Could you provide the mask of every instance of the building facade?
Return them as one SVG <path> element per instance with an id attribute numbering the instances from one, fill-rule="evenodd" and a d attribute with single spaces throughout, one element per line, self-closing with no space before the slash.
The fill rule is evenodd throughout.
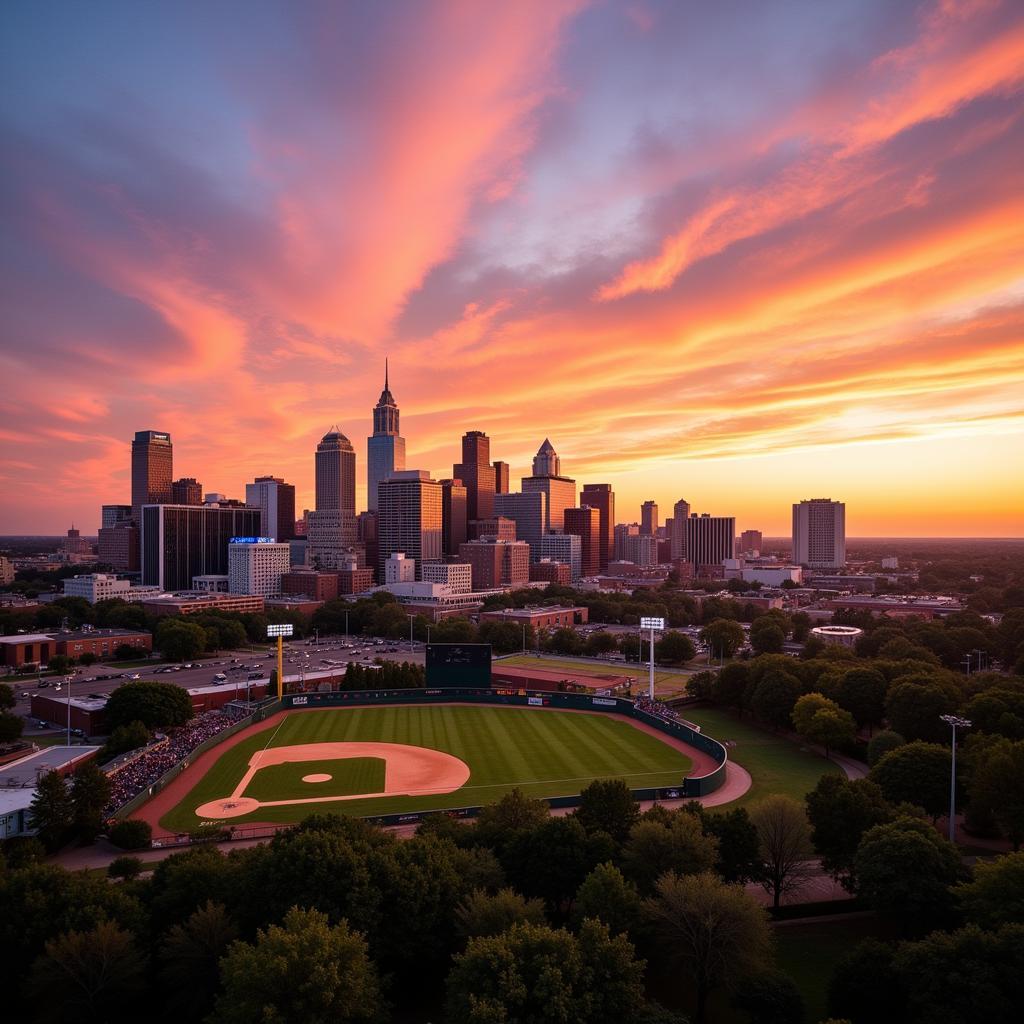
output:
<path id="1" fill-rule="evenodd" d="M 472 565 L 457 562 L 447 563 L 428 563 L 422 567 L 421 574 L 423 582 L 439 584 L 448 588 L 448 592 L 454 594 L 471 592 L 473 588 Z"/>
<path id="2" fill-rule="evenodd" d="M 128 580 L 118 578 L 116 575 L 98 573 L 72 577 L 63 581 L 64 597 L 81 597 L 93 604 L 99 601 L 118 598 L 127 599 L 131 586 Z"/>
<path id="3" fill-rule="evenodd" d="M 318 511 L 338 511 L 348 513 L 354 520 L 355 512 L 355 491 L 356 459 L 354 450 L 348 438 L 335 428 L 324 435 L 317 447 L 315 455 L 315 506 Z"/>
<path id="4" fill-rule="evenodd" d="M 453 478 L 460 479 L 465 487 L 467 498 L 467 520 L 488 519 L 494 515 L 495 472 L 490 460 L 490 439 L 483 431 L 467 431 L 462 438 L 462 462 L 453 467 Z"/>
<path id="5" fill-rule="evenodd" d="M 539 548 L 541 560 L 546 558 L 568 564 L 570 571 L 570 577 L 573 582 L 577 581 L 581 578 L 582 570 L 581 538 L 577 535 L 569 533 L 547 533 L 541 537 Z"/>
<path id="6" fill-rule="evenodd" d="M 686 523 L 690 516 L 690 505 L 685 499 L 681 499 L 673 506 L 673 516 L 668 525 L 668 529 L 670 545 L 670 556 L 673 561 L 680 560 L 688 560 Z"/>
<path id="7" fill-rule="evenodd" d="M 827 498 L 803 500 L 792 506 L 792 527 L 793 561 L 809 568 L 834 569 L 843 568 L 846 564 L 845 519 L 845 504 Z"/>
<path id="8" fill-rule="evenodd" d="M 566 563 L 553 560 L 549 558 L 544 558 L 530 564 L 529 576 L 530 582 L 543 582 L 569 586 L 572 579 L 570 566 Z"/>
<path id="9" fill-rule="evenodd" d="M 761 531 L 755 530 L 744 530 L 740 536 L 739 553 L 741 555 L 759 556 L 762 549 L 763 539 Z"/>
<path id="10" fill-rule="evenodd" d="M 564 528 L 564 514 L 565 510 L 576 506 L 576 480 L 561 475 L 560 458 L 555 451 L 549 439 L 545 439 L 533 460 L 533 476 L 521 478 L 521 490 L 526 493 L 543 492 L 546 498 L 545 520 L 544 525 L 545 532 L 560 531 Z"/>
<path id="11" fill-rule="evenodd" d="M 721 566 L 726 559 L 733 559 L 735 552 L 735 517 L 718 517 L 705 514 L 693 514 L 685 522 L 685 534 L 686 554 L 684 560 L 697 567 Z"/>
<path id="12" fill-rule="evenodd" d="M 650 567 L 659 564 L 658 557 L 658 543 L 657 538 L 651 535 L 636 534 L 627 536 L 624 541 L 623 550 L 623 556 L 624 560 L 632 563 L 638 567 Z"/>
<path id="13" fill-rule="evenodd" d="M 564 515 L 564 528 L 566 533 L 578 535 L 581 540 L 581 572 L 583 577 L 596 576 L 600 570 L 600 554 L 603 542 L 600 530 L 600 518 L 598 510 L 589 506 L 582 506 L 578 508 L 566 509 Z"/>
<path id="14" fill-rule="evenodd" d="M 101 505 L 101 528 L 113 528 L 119 524 L 125 522 L 130 522 L 132 519 L 132 505 L 109 504 Z"/>
<path id="15" fill-rule="evenodd" d="M 460 560 L 472 569 L 472 590 L 479 591 L 503 586 L 516 587 L 529 582 L 530 548 L 524 541 L 504 540 L 492 536 L 470 541 L 460 547 Z"/>
<path id="16" fill-rule="evenodd" d="M 378 579 L 384 579 L 384 562 L 394 553 L 401 552 L 416 560 L 417 566 L 442 560 L 442 488 L 426 471 L 409 470 L 395 473 L 378 485 Z"/>
<path id="17" fill-rule="evenodd" d="M 290 572 L 290 548 L 287 542 L 277 543 L 261 538 L 244 538 L 228 544 L 228 561 L 229 593 L 264 597 L 282 593 L 281 577 Z"/>
<path id="18" fill-rule="evenodd" d="M 172 481 L 171 492 L 171 503 L 179 505 L 203 505 L 203 498 L 202 485 L 194 478 L 182 478 Z"/>
<path id="19" fill-rule="evenodd" d="M 173 448 L 170 434 L 162 431 L 145 430 L 136 432 L 131 447 L 131 467 L 132 489 L 131 493 L 132 517 L 137 525 L 141 525 L 142 509 L 143 505 L 170 503 L 172 498 Z"/>
<path id="20" fill-rule="evenodd" d="M 645 535 L 653 536 L 657 535 L 660 524 L 659 517 L 659 510 L 656 502 L 650 500 L 643 503 L 641 507 L 641 515 L 640 532 Z"/>
<path id="21" fill-rule="evenodd" d="M 384 585 L 416 581 L 416 564 L 415 559 L 407 557 L 404 552 L 395 552 L 385 559 Z"/>
<path id="22" fill-rule="evenodd" d="M 318 601 L 334 600 L 339 594 L 339 572 L 289 569 L 291 570 L 281 576 L 281 593 L 286 595 L 305 596 Z"/>
<path id="23" fill-rule="evenodd" d="M 259 508 L 261 513 L 261 535 L 271 537 L 280 542 L 289 541 L 295 537 L 295 487 L 280 478 L 269 476 L 255 477 L 255 482 L 246 484 L 246 505 Z"/>
<path id="24" fill-rule="evenodd" d="M 539 544 L 541 536 L 546 532 L 547 508 L 547 495 L 543 490 L 499 494 L 495 496 L 495 514 L 513 520 L 516 528 L 516 539 L 525 541 L 530 545 L 531 557 L 534 561 L 539 558 Z"/>
<path id="25" fill-rule="evenodd" d="M 112 527 L 100 529 L 98 533 L 98 560 L 116 570 L 127 572 L 137 572 L 140 567 L 140 529 L 129 520 Z"/>
<path id="26" fill-rule="evenodd" d="M 614 554 L 615 503 L 613 491 L 610 484 L 585 484 L 579 497 L 581 506 L 588 506 L 597 510 L 599 514 L 598 530 L 599 534 L 598 551 L 600 569 L 605 569 Z"/>
<path id="27" fill-rule="evenodd" d="M 439 482 L 442 489 L 442 554 L 446 561 L 457 559 L 460 545 L 468 539 L 467 501 L 466 488 L 459 479 L 446 479 Z"/>
<path id="28" fill-rule="evenodd" d="M 401 436 L 399 427 L 400 413 L 394 398 L 389 389 L 389 373 L 386 359 L 384 388 L 373 411 L 373 434 L 367 438 L 367 510 L 376 511 L 378 507 L 378 484 L 393 473 L 405 471 L 406 455 L 405 439 Z"/>
<path id="29" fill-rule="evenodd" d="M 495 477 L 495 495 L 509 493 L 510 475 L 510 468 L 508 464 L 502 461 L 494 461 L 493 466 Z"/>

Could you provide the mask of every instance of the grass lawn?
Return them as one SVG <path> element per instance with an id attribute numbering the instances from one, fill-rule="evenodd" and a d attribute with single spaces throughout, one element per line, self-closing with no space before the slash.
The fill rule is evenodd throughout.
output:
<path id="1" fill-rule="evenodd" d="M 563 713 L 525 708 L 430 706 L 422 707 L 367 707 L 292 713 L 226 751 L 182 801 L 162 818 L 161 825 L 173 831 L 190 831 L 202 822 L 193 811 L 200 804 L 229 796 L 244 773 L 251 755 L 264 747 L 324 742 L 392 742 L 443 750 L 463 760 L 472 772 L 464 787 L 450 794 L 375 798 L 320 805 L 312 804 L 259 808 L 250 815 L 231 819 L 233 825 L 253 821 L 291 822 L 325 809 L 363 816 L 479 805 L 495 801 L 516 786 L 532 797 L 573 795 L 597 778 L 622 778 L 631 788 L 664 787 L 678 784 L 692 766 L 688 757 L 623 720 L 594 713 Z M 336 760 L 325 772 L 336 775 Z M 307 797 L 314 784 L 304 784 Z"/>
<path id="2" fill-rule="evenodd" d="M 726 745 L 731 759 L 746 769 L 752 777 L 752 786 L 746 795 L 731 806 L 742 806 L 778 792 L 801 800 L 826 772 L 840 772 L 838 766 L 782 737 L 743 721 L 722 710 L 688 707 L 682 710 L 684 717 L 700 725 L 703 731 Z"/>
<path id="3" fill-rule="evenodd" d="M 332 760 L 294 762 L 264 767 L 255 774 L 242 795 L 260 800 L 294 799 L 315 796 L 338 796 L 364 793 L 383 792 L 385 783 L 385 762 L 379 758 L 368 757 Z M 315 774 L 326 775 L 327 779 L 314 783 L 303 782 L 304 777 Z"/>

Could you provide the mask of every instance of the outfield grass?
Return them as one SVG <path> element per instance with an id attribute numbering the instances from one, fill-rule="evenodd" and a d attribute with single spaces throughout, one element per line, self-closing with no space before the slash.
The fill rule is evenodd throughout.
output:
<path id="1" fill-rule="evenodd" d="M 702 731 L 726 745 L 730 758 L 749 772 L 752 778 L 752 785 L 747 794 L 732 806 L 740 806 L 754 802 L 770 794 L 781 793 L 801 800 L 826 772 L 840 772 L 839 767 L 815 753 L 804 750 L 786 738 L 749 724 L 722 710 L 686 707 L 682 712 L 685 718 L 701 726 Z"/>
<path id="2" fill-rule="evenodd" d="M 461 758 L 472 771 L 466 785 L 451 794 L 375 798 L 332 803 L 259 808 L 250 815 L 231 819 L 232 825 L 253 821 L 292 822 L 323 809 L 363 816 L 479 805 L 493 802 L 516 787 L 531 797 L 574 795 L 595 778 L 621 778 L 632 788 L 677 786 L 693 765 L 684 754 L 624 721 L 597 713 L 569 713 L 509 707 L 426 706 L 422 707 L 367 707 L 292 713 L 226 751 L 176 807 L 165 815 L 160 824 L 173 831 L 191 831 L 202 823 L 193 810 L 201 804 L 229 796 L 243 775 L 252 755 L 263 748 L 323 742 L 392 742 L 437 749 Z M 306 784 L 304 796 L 314 795 L 314 784 Z M 273 799 L 291 799 L 278 793 Z M 306 763 L 302 775 L 312 771 Z"/>
<path id="3" fill-rule="evenodd" d="M 385 783 L 385 762 L 382 758 L 367 757 L 284 763 L 261 768 L 252 778 L 242 795 L 263 801 L 305 798 L 312 796 L 345 796 L 363 793 L 383 792 Z M 303 782 L 304 777 L 314 774 L 328 775 L 330 779 L 315 783 Z"/>

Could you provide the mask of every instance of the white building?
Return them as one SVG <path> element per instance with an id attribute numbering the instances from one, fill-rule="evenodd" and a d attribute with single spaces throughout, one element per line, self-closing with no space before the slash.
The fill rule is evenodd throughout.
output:
<path id="1" fill-rule="evenodd" d="M 792 533 L 793 561 L 809 568 L 822 569 L 842 569 L 846 563 L 845 524 L 845 504 L 827 499 L 808 499 L 792 505 Z"/>
<path id="2" fill-rule="evenodd" d="M 746 582 L 756 582 L 769 587 L 778 587 L 787 581 L 799 584 L 803 583 L 803 569 L 799 566 L 781 566 L 777 567 L 756 567 L 744 568 L 740 571 L 739 578 Z"/>
<path id="3" fill-rule="evenodd" d="M 658 542 L 656 536 L 629 533 L 622 537 L 623 556 L 622 560 L 631 562 L 640 567 L 650 567 L 658 564 Z"/>
<path id="4" fill-rule="evenodd" d="M 540 538 L 539 553 L 540 558 L 549 558 L 555 561 L 564 562 L 570 566 L 570 574 L 573 581 L 579 580 L 582 575 L 582 540 L 577 534 L 559 534 L 547 533 Z"/>
<path id="5" fill-rule="evenodd" d="M 230 593 L 230 576 L 218 574 L 206 574 L 192 577 L 192 590 L 196 591 L 212 593 Z"/>
<path id="6" fill-rule="evenodd" d="M 396 552 L 385 559 L 385 585 L 415 581 L 416 567 L 416 561 L 412 558 L 407 558 L 403 552 Z"/>
<path id="7" fill-rule="evenodd" d="M 115 575 L 99 573 L 68 578 L 63 581 L 65 597 L 83 597 L 93 605 L 99 601 L 118 598 L 127 600 L 132 586 L 128 580 L 119 578 Z"/>
<path id="8" fill-rule="evenodd" d="M 472 565 L 463 563 L 426 563 L 422 568 L 422 578 L 424 582 L 440 584 L 448 588 L 448 593 L 470 593 L 472 589 Z"/>
<path id="9" fill-rule="evenodd" d="M 308 512 L 307 521 L 307 563 L 326 570 L 347 568 L 354 554 L 358 559 L 357 546 L 357 524 L 354 515 L 346 510 L 332 509 L 318 510 Z"/>
<path id="10" fill-rule="evenodd" d="M 281 576 L 290 571 L 290 548 L 288 543 L 277 543 L 260 540 L 231 542 L 228 546 L 228 561 L 229 593 L 234 594 L 260 596 L 275 595 L 281 593 Z"/>
<path id="11" fill-rule="evenodd" d="M 863 634 L 863 630 L 857 627 L 838 625 L 823 625 L 812 628 L 810 632 L 811 636 L 830 644 L 854 648 L 857 641 Z"/>
<path id="12" fill-rule="evenodd" d="M 0 584 L 5 585 L 14 582 L 15 576 L 15 570 L 13 564 L 10 559 L 5 556 L 0 556 Z"/>

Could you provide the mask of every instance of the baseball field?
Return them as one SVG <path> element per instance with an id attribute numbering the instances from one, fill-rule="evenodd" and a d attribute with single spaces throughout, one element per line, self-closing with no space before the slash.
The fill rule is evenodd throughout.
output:
<path id="1" fill-rule="evenodd" d="M 679 786 L 693 761 L 676 746 L 618 716 L 514 707 L 444 705 L 440 706 L 366 707 L 285 712 L 240 733 L 208 752 L 171 785 L 181 797 L 160 818 L 159 825 L 172 832 L 192 832 L 206 825 L 295 822 L 312 813 L 335 812 L 365 816 L 479 805 L 493 802 L 516 787 L 531 797 L 574 795 L 596 778 L 621 778 L 632 788 Z"/>

